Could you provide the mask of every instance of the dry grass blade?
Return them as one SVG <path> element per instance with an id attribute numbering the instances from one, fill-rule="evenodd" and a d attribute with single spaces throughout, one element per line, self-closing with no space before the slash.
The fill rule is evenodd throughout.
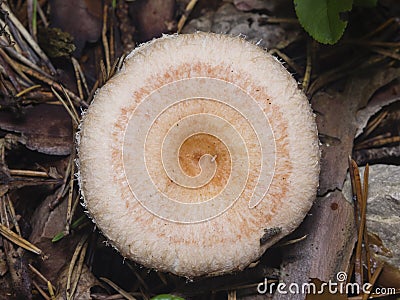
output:
<path id="1" fill-rule="evenodd" d="M 366 227 L 366 223 L 364 224 L 363 235 L 365 247 L 366 260 L 367 268 L 368 281 L 371 282 L 372 278 L 371 277 L 371 258 L 369 250 L 369 244 L 368 233 Z M 368 189 L 369 169 L 369 165 L 367 164 L 365 168 L 364 175 L 363 184 L 364 182 L 363 189 L 363 202 L 365 207 L 364 212 L 365 218 L 364 218 L 366 221 L 366 210 L 368 194 Z"/>
<path id="2" fill-rule="evenodd" d="M 371 50 L 376 53 L 380 54 L 384 56 L 389 57 L 396 60 L 400 60 L 400 54 L 396 53 L 398 52 L 397 48 L 395 51 L 389 51 L 384 49 L 376 48 L 372 48 Z"/>
<path id="3" fill-rule="evenodd" d="M 1 3 L 1 8 L 5 10 L 9 13 L 9 17 L 12 23 L 16 26 L 18 30 L 32 48 L 39 56 L 45 63 L 51 72 L 55 74 L 56 72 L 55 68 L 54 67 L 51 63 L 47 56 L 38 45 L 35 40 L 34 40 L 30 34 L 20 22 L 18 19 L 4 2 Z"/>
<path id="4" fill-rule="evenodd" d="M 12 220 L 12 222 L 14 226 L 16 231 L 17 231 L 18 235 L 22 236 L 21 232 L 17 219 L 15 212 L 14 206 L 8 194 L 7 194 L 5 198 L 5 206 L 8 207 L 8 210 Z"/>
<path id="5" fill-rule="evenodd" d="M 371 291 L 382 270 L 384 266 L 384 264 L 385 263 L 381 262 L 376 269 L 373 274 L 370 282 L 370 286 L 369 291 Z M 368 299 L 370 295 L 369 293 L 365 293 L 362 298 L 362 300 L 366 300 Z"/>
<path id="6" fill-rule="evenodd" d="M 314 43 L 310 40 L 308 40 L 307 45 L 307 51 L 306 68 L 305 73 L 303 78 L 302 87 L 303 91 L 306 93 L 309 87 L 311 76 L 312 66 L 314 47 Z"/>
<path id="7" fill-rule="evenodd" d="M 56 299 L 52 284 L 51 283 L 50 281 L 47 281 L 47 284 L 49 292 L 51 299 L 51 300 L 55 300 Z"/>
<path id="8" fill-rule="evenodd" d="M 76 127 L 79 123 L 79 117 L 77 117 L 77 114 L 73 106 L 71 108 L 70 106 L 61 96 L 52 86 L 51 89 L 53 93 L 56 97 L 63 105 L 67 111 L 73 121 Z"/>
<path id="9" fill-rule="evenodd" d="M 356 200 L 357 206 L 357 211 L 356 215 L 358 228 L 358 237 L 356 249 L 355 260 L 355 281 L 361 286 L 363 283 L 363 277 L 362 254 L 362 249 L 363 233 L 365 225 L 366 216 L 365 215 L 365 210 L 366 204 L 363 203 L 363 195 L 362 191 L 360 175 L 358 167 L 354 160 L 350 159 L 350 163 L 349 167 L 351 171 L 350 174 L 352 174 L 352 183 L 353 191 L 355 191 Z"/>
<path id="10" fill-rule="evenodd" d="M 3 49 L 0 49 L 0 54 L 3 58 L 11 67 L 20 77 L 21 81 L 22 80 L 28 85 L 32 86 L 33 84 L 33 83 L 18 67 L 14 62 L 6 53 Z"/>
<path id="11" fill-rule="evenodd" d="M 67 300 L 75 299 L 74 297 L 81 273 L 85 256 L 86 255 L 88 234 L 81 238 L 76 248 L 70 263 L 68 273 L 66 289 L 66 294 Z"/>
<path id="12" fill-rule="evenodd" d="M 353 189 L 353 194 L 357 199 L 358 206 L 356 214 L 358 219 L 358 239 L 355 254 L 352 259 L 354 268 L 355 281 L 361 286 L 366 282 L 370 283 L 368 290 L 357 297 L 352 297 L 348 299 L 360 299 L 365 300 L 371 298 L 376 298 L 380 295 L 372 295 L 370 293 L 384 266 L 384 262 L 376 262 L 378 264 L 372 275 L 371 271 L 373 267 L 371 264 L 371 255 L 369 249 L 369 234 L 366 228 L 366 221 L 367 203 L 368 193 L 369 165 L 367 164 L 364 171 L 363 182 L 363 187 L 361 184 L 359 169 L 355 161 L 350 159 L 350 163 L 349 167 L 350 171 Z M 363 279 L 363 266 L 366 264 L 368 281 Z M 348 274 L 352 274 L 352 269 L 350 269 Z M 365 261 L 362 261 L 364 257 Z"/>
<path id="13" fill-rule="evenodd" d="M 178 23 L 177 28 L 177 33 L 180 33 L 184 26 L 191 12 L 198 1 L 199 0 L 191 0 L 187 5 L 185 9 L 185 11 L 181 17 Z"/>
<path id="14" fill-rule="evenodd" d="M 74 183 L 75 165 L 73 157 L 75 156 L 71 155 L 70 163 L 71 163 L 70 169 L 71 167 L 70 176 L 70 181 L 68 197 L 67 211 L 66 220 L 66 227 L 65 231 L 68 232 L 70 231 L 70 227 L 73 215 L 72 207 L 73 205 L 73 201 Z"/>
<path id="15" fill-rule="evenodd" d="M 37 72 L 43 76 L 44 76 L 50 79 L 53 79 L 51 75 L 47 74 L 46 72 L 41 69 L 31 61 L 20 53 L 14 50 L 14 48 L 6 47 L 5 50 L 9 55 L 15 59 L 16 59 L 25 65 L 29 67 Z M 4 46 L 4 41 L 3 43 L 0 39 L 0 46 Z"/>
<path id="16" fill-rule="evenodd" d="M 36 42 L 37 40 L 37 7 L 38 5 L 37 0 L 27 0 L 27 14 L 29 22 L 29 30 L 31 35 Z"/>
<path id="17" fill-rule="evenodd" d="M 305 235 L 299 238 L 293 239 L 287 241 L 279 242 L 276 244 L 272 246 L 272 248 L 281 247 L 293 244 L 300 242 L 304 240 L 308 237 L 308 234 Z"/>
<path id="18" fill-rule="evenodd" d="M 7 238 L 8 240 L 24 249 L 39 255 L 43 253 L 42 252 L 39 248 L 32 244 L 28 241 L 12 231 L 4 225 L 0 224 L 0 234 Z"/>
<path id="19" fill-rule="evenodd" d="M 356 150 L 371 148 L 381 147 L 385 145 L 395 143 L 399 143 L 400 141 L 400 136 L 390 136 L 390 132 L 386 134 L 380 135 L 370 139 L 364 141 L 356 145 L 354 148 Z"/>
<path id="20" fill-rule="evenodd" d="M 11 176 L 22 176 L 33 177 L 50 178 L 50 177 L 47 172 L 40 171 L 26 170 L 20 170 L 10 169 L 9 171 Z"/>
<path id="21" fill-rule="evenodd" d="M 106 62 L 106 69 L 107 79 L 110 74 L 111 67 L 110 56 L 109 45 L 107 37 L 107 23 L 108 11 L 108 7 L 109 6 L 105 5 L 103 11 L 103 18 L 102 37 L 102 41 L 104 49 Z"/>
<path id="22" fill-rule="evenodd" d="M 384 120 L 388 114 L 388 111 L 382 111 L 379 115 L 370 122 L 367 125 L 367 126 L 364 131 L 363 135 L 366 136 L 370 135 L 378 126 L 382 120 Z"/>
<path id="23" fill-rule="evenodd" d="M 363 35 L 362 39 L 366 39 L 371 37 L 379 33 L 385 29 L 393 24 L 398 25 L 399 21 L 399 19 L 397 18 L 392 18 L 394 17 L 390 18 L 380 25 L 375 29 L 364 36 Z"/>
<path id="24" fill-rule="evenodd" d="M 16 97 L 20 97 L 27 93 L 28 93 L 37 88 L 39 88 L 42 86 L 40 85 L 33 85 L 29 87 L 24 90 L 20 91 L 19 93 L 14 96 Z"/>
<path id="25" fill-rule="evenodd" d="M 61 200 L 66 194 L 69 185 L 67 186 L 68 179 L 71 173 L 71 169 L 73 164 L 74 164 L 74 156 L 71 155 L 65 172 L 63 177 L 63 181 L 62 184 L 58 190 L 55 198 L 50 204 L 50 209 L 54 209 L 60 202 Z"/>
<path id="26" fill-rule="evenodd" d="M 291 58 L 284 53 L 280 51 L 281 50 L 275 48 L 268 51 L 271 55 L 277 56 L 283 60 L 286 64 L 298 74 L 302 74 L 302 70 L 299 65 L 294 62 Z"/>
<path id="27" fill-rule="evenodd" d="M 36 275 L 39 277 L 39 278 L 43 283 L 48 285 L 49 282 L 51 284 L 49 280 L 38 270 L 33 266 L 30 264 L 28 264 L 29 269 Z M 52 289 L 56 289 L 55 288 L 52 284 L 51 287 Z"/>
<path id="28" fill-rule="evenodd" d="M 63 91 L 63 90 L 62 86 L 58 83 L 57 83 L 52 79 L 47 76 L 45 76 L 41 73 L 33 69 L 17 63 L 15 62 L 16 65 L 25 73 L 47 84 L 52 87 L 56 90 L 59 91 Z M 85 101 L 81 99 L 72 92 L 67 89 L 63 88 L 68 96 L 74 101 L 76 105 L 81 105 L 84 107 L 88 107 L 88 105 Z"/>
<path id="29" fill-rule="evenodd" d="M 129 300 L 136 300 L 136 298 L 132 296 L 110 280 L 106 278 L 102 277 L 100 277 L 101 280 L 105 282 L 109 285 L 121 295 L 124 297 Z"/>
<path id="30" fill-rule="evenodd" d="M 36 289 L 45 300 L 52 300 L 51 297 L 49 297 L 43 289 L 39 286 L 35 280 L 33 280 L 32 283 Z"/>
<path id="31" fill-rule="evenodd" d="M 236 294 L 236 290 L 231 290 L 233 291 L 229 291 L 228 294 L 228 300 L 236 300 L 237 298 Z"/>
<path id="32" fill-rule="evenodd" d="M 86 93 L 86 95 L 89 95 L 89 89 L 87 83 L 86 78 L 78 61 L 73 57 L 71 57 L 71 61 L 72 61 L 75 72 L 77 83 L 79 94 L 82 99 L 84 98 L 83 93 L 82 84 L 84 89 L 84 90 Z"/>

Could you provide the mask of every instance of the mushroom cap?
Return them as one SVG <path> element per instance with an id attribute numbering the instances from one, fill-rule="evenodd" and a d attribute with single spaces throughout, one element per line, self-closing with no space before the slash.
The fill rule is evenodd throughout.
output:
<path id="1" fill-rule="evenodd" d="M 312 205 L 317 190 L 319 173 L 319 149 L 315 119 L 306 96 L 299 90 L 296 82 L 277 60 L 259 47 L 239 37 L 207 33 L 164 36 L 142 45 L 128 55 L 121 70 L 97 92 L 81 124 L 78 152 L 81 190 L 87 210 L 103 233 L 122 255 L 147 267 L 188 277 L 222 274 L 243 269 L 262 255 L 266 249 L 291 232 L 300 224 Z"/>

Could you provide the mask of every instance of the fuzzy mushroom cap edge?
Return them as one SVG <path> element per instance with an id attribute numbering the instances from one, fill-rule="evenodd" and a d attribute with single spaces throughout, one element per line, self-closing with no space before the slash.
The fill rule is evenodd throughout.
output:
<path id="1" fill-rule="evenodd" d="M 262 255 L 266 249 L 297 228 L 311 207 L 318 187 L 320 154 L 315 119 L 307 98 L 298 88 L 297 83 L 277 60 L 259 47 L 238 37 L 207 33 L 164 36 L 142 45 L 128 55 L 121 70 L 98 91 L 83 118 L 79 135 L 79 181 L 85 205 L 90 215 L 110 242 L 126 257 L 148 267 L 188 277 L 223 274 L 243 269 Z M 260 242 L 266 232 L 276 233 Z"/>

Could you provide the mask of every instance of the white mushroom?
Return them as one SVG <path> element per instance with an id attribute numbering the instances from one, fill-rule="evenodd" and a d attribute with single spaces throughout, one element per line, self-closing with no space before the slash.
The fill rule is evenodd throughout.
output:
<path id="1" fill-rule="evenodd" d="M 296 82 L 279 62 L 260 48 L 240 38 L 208 33 L 166 36 L 136 48 L 126 59 L 122 70 L 98 91 L 81 124 L 79 155 L 81 188 L 87 210 L 106 237 L 124 256 L 148 267 L 189 277 L 220 274 L 243 269 L 262 255 L 267 248 L 292 231 L 299 225 L 312 205 L 317 190 L 319 171 L 319 152 L 316 125 L 308 100 L 298 88 Z"/>

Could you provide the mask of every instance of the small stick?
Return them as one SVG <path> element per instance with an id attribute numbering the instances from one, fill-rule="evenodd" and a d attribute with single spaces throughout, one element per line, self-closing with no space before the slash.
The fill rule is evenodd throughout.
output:
<path id="1" fill-rule="evenodd" d="M 102 277 L 100 277 L 101 280 L 105 282 L 109 285 L 121 295 L 127 299 L 130 300 L 136 300 L 136 298 L 132 296 L 127 292 L 114 283 L 110 280 L 106 278 Z"/>
<path id="2" fill-rule="evenodd" d="M 349 168 L 353 171 L 351 172 L 353 178 L 352 181 L 353 190 L 355 190 L 356 202 L 358 206 L 354 208 L 357 210 L 356 219 L 357 224 L 358 228 L 358 237 L 356 249 L 355 260 L 355 279 L 357 284 L 362 285 L 363 283 L 363 277 L 362 254 L 361 252 L 362 248 L 363 226 L 365 226 L 365 219 L 362 214 L 364 208 L 363 207 L 362 199 L 363 199 L 361 187 L 361 183 L 359 171 L 357 164 L 354 160 L 350 159 L 350 164 Z"/>
<path id="3" fill-rule="evenodd" d="M 79 259 L 77 265 L 77 270 L 75 271 L 75 275 L 73 281 L 71 290 L 70 297 L 71 300 L 74 299 L 74 295 L 77 288 L 82 271 L 83 266 L 85 257 L 86 255 L 88 244 L 88 243 L 86 240 L 81 250 L 79 255 Z"/>
<path id="4" fill-rule="evenodd" d="M 106 69 L 107 79 L 109 75 L 111 67 L 110 59 L 110 55 L 109 46 L 106 33 L 107 33 L 107 25 L 108 7 L 109 6 L 105 5 L 103 11 L 103 18 L 102 37 L 102 41 L 104 49 L 105 55 L 106 65 Z"/>
<path id="5" fill-rule="evenodd" d="M 371 132 L 375 130 L 382 120 L 388 115 L 388 111 L 384 111 L 382 112 L 368 124 L 363 134 L 364 136 L 368 136 Z"/>
<path id="6" fill-rule="evenodd" d="M 11 216 L 12 222 L 14 226 L 16 231 L 17 231 L 18 235 L 22 236 L 21 232 L 16 216 L 14 207 L 12 202 L 8 194 L 7 193 L 5 200 L 5 205 L 7 205 L 10 216 Z"/>
<path id="7" fill-rule="evenodd" d="M 27 84 L 31 85 L 35 84 L 16 66 L 11 58 L 7 55 L 3 49 L 0 49 L 0 53 L 4 59 L 14 70 Z"/>
<path id="8" fill-rule="evenodd" d="M 27 93 L 28 93 L 33 90 L 37 88 L 41 87 L 41 85 L 35 85 L 31 86 L 27 88 L 26 89 L 21 91 L 14 96 L 17 97 L 17 98 L 22 96 Z"/>
<path id="9" fill-rule="evenodd" d="M 180 33 L 184 26 L 187 20 L 187 19 L 192 11 L 194 7 L 198 1 L 199 0 L 191 0 L 187 5 L 184 13 L 181 17 L 178 23 L 177 28 L 177 33 Z"/>
<path id="10" fill-rule="evenodd" d="M 72 203 L 73 199 L 74 183 L 75 164 L 73 159 L 70 159 L 72 166 L 71 164 L 70 178 L 70 182 L 68 198 L 67 210 L 66 219 L 66 232 L 69 232 L 70 228 L 70 226 L 73 214 L 72 213 Z"/>
<path id="11" fill-rule="evenodd" d="M 73 65 L 75 76 L 77 84 L 78 93 L 80 98 L 83 99 L 84 95 L 83 94 L 82 83 L 81 81 L 79 72 L 77 68 L 77 64 L 78 66 L 79 64 L 75 58 L 71 57 L 71 61 Z"/>
<path id="12" fill-rule="evenodd" d="M 89 91 L 85 75 L 83 72 L 81 67 L 78 61 L 73 57 L 71 57 L 72 63 L 73 61 L 74 67 L 78 72 L 82 83 L 84 88 L 87 95 L 89 95 Z M 84 98 L 82 97 L 81 97 L 82 99 Z"/>
<path id="13" fill-rule="evenodd" d="M 376 48 L 371 48 L 372 51 L 379 54 L 384 55 L 384 56 L 392 58 L 396 60 L 400 60 L 400 54 L 396 53 L 396 51 L 389 51 L 384 49 Z"/>
<path id="14" fill-rule="evenodd" d="M 37 11 L 42 21 L 45 28 L 47 28 L 49 26 L 49 22 L 48 22 L 44 13 L 40 5 L 37 5 Z"/>
<path id="15" fill-rule="evenodd" d="M 49 85 L 55 87 L 53 88 L 59 91 L 63 91 L 63 89 L 61 85 L 53 80 L 48 78 L 49 77 L 44 76 L 38 72 L 23 65 L 19 64 L 15 62 L 18 67 L 24 72 L 29 75 L 35 78 L 44 82 Z M 83 100 L 78 97 L 72 92 L 67 89 L 64 89 L 66 92 L 76 104 L 77 105 L 81 105 L 88 108 L 88 104 Z"/>
<path id="16" fill-rule="evenodd" d="M 393 18 L 393 17 L 387 20 L 379 26 L 374 30 L 370 32 L 361 38 L 363 39 L 367 39 L 383 30 L 389 26 L 393 23 L 397 23 L 398 22 L 398 18 Z"/>
<path id="17" fill-rule="evenodd" d="M 385 263 L 381 262 L 376 269 L 373 274 L 370 282 L 369 282 L 371 286 L 369 290 L 370 292 L 371 290 L 379 276 L 383 268 Z M 368 299 L 370 295 L 369 293 L 364 293 L 366 294 L 363 294 L 362 300 L 366 300 Z"/>
<path id="18" fill-rule="evenodd" d="M 309 85 L 311 76 L 312 66 L 312 60 L 313 54 L 312 56 L 313 48 L 313 42 L 310 40 L 308 40 L 307 45 L 307 53 L 306 68 L 305 73 L 303 79 L 302 87 L 304 92 L 307 92 Z"/>
<path id="19" fill-rule="evenodd" d="M 47 172 L 38 171 L 28 170 L 10 169 L 9 171 L 11 176 L 23 176 L 34 177 L 49 178 L 49 176 Z"/>
<path id="20" fill-rule="evenodd" d="M 386 133 L 364 141 L 358 144 L 354 147 L 355 150 L 359 150 L 361 149 L 379 147 L 392 143 L 396 143 L 400 142 L 400 136 L 390 136 L 389 137 L 390 133 Z"/>
<path id="21" fill-rule="evenodd" d="M 75 119 L 79 121 L 79 116 L 72 101 L 71 100 L 71 99 L 68 94 L 65 88 L 61 85 L 62 90 L 68 102 L 72 112 L 73 112 L 73 113 L 75 117 Z"/>
<path id="22" fill-rule="evenodd" d="M 32 282 L 34 286 L 41 295 L 45 300 L 52 300 L 45 292 L 36 282 L 34 279 Z"/>
<path id="23" fill-rule="evenodd" d="M 77 125 L 79 124 L 79 120 L 77 119 L 76 118 L 75 114 L 73 113 L 67 104 L 63 99 L 52 86 L 51 89 L 54 94 L 57 98 L 63 105 L 69 114 L 74 123 Z"/>
<path id="24" fill-rule="evenodd" d="M 71 286 L 72 276 L 73 272 L 75 268 L 75 265 L 78 259 L 78 256 L 80 256 L 81 250 L 85 249 L 86 252 L 86 246 L 84 249 L 88 235 L 84 235 L 79 242 L 75 250 L 69 266 L 68 273 L 66 289 L 67 300 L 72 299 L 74 295 L 75 291 Z M 77 278 L 79 282 L 79 279 L 80 273 Z"/>
<path id="25" fill-rule="evenodd" d="M 41 74 L 42 75 L 52 80 L 54 80 L 52 77 L 40 68 L 27 58 L 20 53 L 14 50 L 13 48 L 9 47 L 5 47 L 5 42 L 0 40 L 0 46 L 3 46 L 7 53 L 12 57 L 18 60 L 22 63 Z"/>
<path id="26" fill-rule="evenodd" d="M 48 284 L 48 282 L 50 282 L 43 274 L 32 265 L 30 264 L 28 264 L 28 266 L 33 273 L 38 276 L 41 281 L 46 284 Z M 55 288 L 52 284 L 52 288 L 55 289 Z"/>
<path id="27" fill-rule="evenodd" d="M 268 51 L 271 55 L 275 55 L 275 54 L 280 57 L 280 58 L 284 60 L 284 62 L 288 64 L 296 73 L 301 74 L 302 72 L 300 67 L 290 58 L 285 54 L 278 49 L 274 48 L 276 49 L 270 49 L 272 50 Z"/>
<path id="28" fill-rule="evenodd" d="M 0 225 L 0 234 L 15 244 L 29 251 L 39 255 L 43 253 L 42 252 L 39 248 L 32 244 L 28 241 L 12 231 L 7 227 L 1 224 Z"/>
<path id="29" fill-rule="evenodd" d="M 53 74 L 57 73 L 54 67 L 51 63 L 47 56 L 41 49 L 36 42 L 14 14 L 12 12 L 4 2 L 3 3 L 2 1 L 1 6 L 4 10 L 8 11 L 10 20 L 14 24 L 25 39 L 32 48 L 39 56 L 44 62 Z"/>
<path id="30" fill-rule="evenodd" d="M 366 228 L 366 224 L 364 224 L 364 241 L 366 256 L 367 272 L 368 278 L 368 282 L 371 282 L 372 278 L 371 277 L 371 263 L 370 259 L 371 259 L 369 248 L 369 244 L 368 233 Z M 363 202 L 365 207 L 364 212 L 364 216 L 365 214 L 366 216 L 366 209 L 368 196 L 368 188 L 369 168 L 369 164 L 367 164 L 364 171 L 364 175 L 363 184 L 364 182 L 363 191 Z"/>

